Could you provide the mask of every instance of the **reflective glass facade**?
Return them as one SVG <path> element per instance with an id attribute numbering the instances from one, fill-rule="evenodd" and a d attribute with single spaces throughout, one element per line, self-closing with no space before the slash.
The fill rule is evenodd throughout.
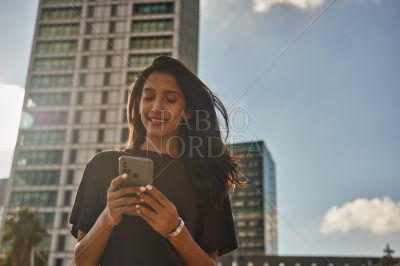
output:
<path id="1" fill-rule="evenodd" d="M 241 256 L 250 255 L 277 255 L 277 221 L 276 212 L 275 175 L 275 165 L 271 156 L 264 143 L 260 141 L 261 142 L 238 143 L 231 146 L 234 154 L 238 156 L 240 168 L 240 174 L 241 180 L 250 182 L 251 186 L 244 189 L 240 188 L 236 188 L 230 195 L 239 248 L 236 252 Z"/>

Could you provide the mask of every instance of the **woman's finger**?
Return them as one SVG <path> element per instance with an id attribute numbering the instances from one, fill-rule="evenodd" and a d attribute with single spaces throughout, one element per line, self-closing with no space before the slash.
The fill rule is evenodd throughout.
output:
<path id="1" fill-rule="evenodd" d="M 151 226 L 154 228 L 156 227 L 156 222 L 154 221 L 157 221 L 157 214 L 152 211 L 144 206 L 142 205 L 136 205 L 135 208 L 138 214 L 146 220 L 149 224 Z"/>
<path id="2" fill-rule="evenodd" d="M 138 197 L 123 197 L 115 200 L 114 201 L 112 204 L 112 206 L 118 207 L 122 206 L 133 205 L 142 204 L 144 200 Z"/>
<path id="3" fill-rule="evenodd" d="M 131 206 L 119 207 L 116 209 L 118 212 L 118 213 L 123 214 L 129 212 L 136 211 L 136 205 L 129 205 Z"/>
<path id="4" fill-rule="evenodd" d="M 133 194 L 137 194 L 141 193 L 140 187 L 138 186 L 131 186 L 127 187 L 120 188 L 116 191 L 112 193 L 114 193 L 113 197 L 118 198 L 123 197 L 127 195 Z"/>
<path id="5" fill-rule="evenodd" d="M 147 191 L 153 198 L 154 199 L 159 202 L 160 205 L 164 207 L 169 206 L 167 205 L 171 203 L 167 198 L 167 197 L 156 188 L 154 186 L 148 185 L 145 187 L 140 187 L 140 189 L 142 192 Z"/>
<path id="6" fill-rule="evenodd" d="M 113 192 L 117 191 L 120 185 L 123 181 L 127 179 L 128 175 L 127 174 L 123 174 L 117 177 L 112 180 L 109 188 L 109 191 Z"/>
<path id="7" fill-rule="evenodd" d="M 165 207 L 163 206 L 150 195 L 146 193 L 141 193 L 140 196 L 140 198 L 144 200 L 144 202 L 145 202 L 158 213 L 161 213 Z"/>

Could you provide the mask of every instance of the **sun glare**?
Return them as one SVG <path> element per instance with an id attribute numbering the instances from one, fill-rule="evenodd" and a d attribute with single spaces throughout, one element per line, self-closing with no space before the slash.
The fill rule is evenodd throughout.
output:
<path id="1" fill-rule="evenodd" d="M 0 144 L 0 151 L 7 151 L 12 150 L 15 146 L 17 137 L 21 114 L 24 94 L 24 89 L 16 85 L 12 85 L 0 84 Z"/>

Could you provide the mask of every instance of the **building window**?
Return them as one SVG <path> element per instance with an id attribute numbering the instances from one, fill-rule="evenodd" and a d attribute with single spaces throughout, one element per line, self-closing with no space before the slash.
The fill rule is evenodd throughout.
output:
<path id="1" fill-rule="evenodd" d="M 38 32 L 39 37 L 48 37 L 65 36 L 69 36 L 78 35 L 79 33 L 80 24 L 76 23 L 74 24 L 63 24 L 45 25 L 41 25 L 39 28 L 39 34 Z"/>
<path id="2" fill-rule="evenodd" d="M 74 170 L 68 170 L 67 180 L 67 184 L 73 184 L 74 178 Z"/>
<path id="3" fill-rule="evenodd" d="M 71 163 L 75 163 L 76 161 L 77 150 L 74 149 L 70 151 L 70 157 L 69 162 Z"/>
<path id="4" fill-rule="evenodd" d="M 142 54 L 130 55 L 129 57 L 129 61 L 132 66 L 137 67 L 141 67 L 150 65 L 153 61 L 155 59 L 160 56 L 171 56 L 171 54 L 169 53 L 163 53 L 161 54 Z"/>
<path id="5" fill-rule="evenodd" d="M 77 97 L 77 103 L 78 105 L 82 105 L 84 100 L 84 92 L 78 92 Z"/>
<path id="6" fill-rule="evenodd" d="M 105 123 L 106 121 L 106 110 L 101 110 L 100 113 L 99 123 Z"/>
<path id="7" fill-rule="evenodd" d="M 107 41 L 107 50 L 112 50 L 114 45 L 114 39 L 113 38 L 109 38 Z"/>
<path id="8" fill-rule="evenodd" d="M 63 259 L 61 258 L 56 258 L 55 262 L 55 266 L 63 266 Z"/>
<path id="9" fill-rule="evenodd" d="M 79 130 L 76 129 L 74 130 L 73 131 L 72 143 L 78 143 L 79 139 Z"/>
<path id="10" fill-rule="evenodd" d="M 49 145 L 64 144 L 65 142 L 65 138 L 66 132 L 62 130 L 42 130 L 38 131 L 32 131 L 24 132 L 22 133 L 19 142 L 20 146 L 37 145 Z"/>
<path id="11" fill-rule="evenodd" d="M 64 198 L 64 206 L 68 206 L 70 205 L 71 195 L 71 191 L 65 191 Z"/>
<path id="12" fill-rule="evenodd" d="M 42 225 L 46 228 L 51 228 L 53 226 L 54 218 L 54 213 L 39 213 L 37 214 L 39 218 L 42 222 Z"/>
<path id="13" fill-rule="evenodd" d="M 125 123 L 129 122 L 127 120 L 127 111 L 126 107 L 123 111 L 122 121 Z"/>
<path id="14" fill-rule="evenodd" d="M 135 4 L 133 7 L 133 15 L 140 15 L 159 14 L 170 14 L 174 12 L 174 3 L 172 2 L 168 2 L 166 3 L 151 3 Z"/>
<path id="15" fill-rule="evenodd" d="M 79 124 L 81 121 L 81 113 L 83 113 L 79 110 L 75 112 L 75 121 L 73 121 L 77 124 Z"/>
<path id="16" fill-rule="evenodd" d="M 109 85 L 110 83 L 110 73 L 105 73 L 104 76 L 103 81 L 103 85 Z"/>
<path id="17" fill-rule="evenodd" d="M 236 225 L 238 227 L 245 227 L 246 225 L 246 221 L 238 221 Z"/>
<path id="18" fill-rule="evenodd" d="M 86 28 L 85 33 L 87 34 L 91 34 L 93 29 L 92 24 L 91 26 L 91 22 L 86 22 L 85 27 L 86 27 L 85 30 Z"/>
<path id="19" fill-rule="evenodd" d="M 110 16 L 112 16 L 112 17 L 117 15 L 117 5 L 112 5 L 111 8 Z"/>
<path id="20" fill-rule="evenodd" d="M 134 32 L 145 32 L 166 31 L 172 31 L 173 29 L 173 19 L 161 19 L 159 20 L 136 20 L 132 21 L 131 27 L 131 31 Z"/>
<path id="21" fill-rule="evenodd" d="M 42 9 L 41 18 L 41 20 L 55 20 L 76 19 L 80 19 L 81 9 L 80 7 L 76 7 L 72 8 L 46 8 Z"/>
<path id="22" fill-rule="evenodd" d="M 121 142 L 127 142 L 127 141 L 129 137 L 129 128 L 124 128 L 123 130 L 122 128 L 121 137 Z"/>
<path id="23" fill-rule="evenodd" d="M 26 191 L 22 192 L 13 192 L 11 196 L 10 202 L 10 206 L 13 207 L 21 206 L 25 206 L 25 205 L 34 207 L 45 206 L 54 206 L 56 205 L 57 193 L 56 191 L 51 191 L 39 192 L 37 191 L 33 192 L 29 192 Z"/>
<path id="24" fill-rule="evenodd" d="M 62 70 L 67 70 L 74 69 L 75 65 L 75 58 L 73 57 L 61 57 L 59 58 L 38 58 L 34 60 L 33 66 L 33 70 L 38 71 L 43 71 Z"/>
<path id="25" fill-rule="evenodd" d="M 86 74 L 83 73 L 79 75 L 79 86 L 85 86 L 86 82 Z"/>
<path id="26" fill-rule="evenodd" d="M 64 235 L 59 235 L 57 249 L 59 251 L 64 251 L 65 247 L 65 242 L 66 236 Z"/>
<path id="27" fill-rule="evenodd" d="M 94 15 L 94 11 L 95 7 L 93 6 L 89 6 L 88 9 L 87 17 L 93 17 Z"/>
<path id="28" fill-rule="evenodd" d="M 104 142 L 104 134 L 105 130 L 103 129 L 99 129 L 98 132 L 97 142 L 100 143 Z"/>
<path id="29" fill-rule="evenodd" d="M 115 33 L 115 28 L 116 22 L 115 21 L 111 21 L 109 24 L 109 33 Z"/>
<path id="30" fill-rule="evenodd" d="M 153 36 L 149 37 L 135 37 L 131 38 L 130 43 L 130 49 L 141 49 L 162 48 L 171 48 L 172 46 L 172 36 Z"/>
<path id="31" fill-rule="evenodd" d="M 130 85 L 135 81 L 138 76 L 138 72 L 128 72 L 127 75 L 127 80 L 126 84 L 129 85 Z M 125 95 L 129 95 L 129 90 L 128 93 Z M 127 102 L 127 98 L 126 96 L 126 101 L 124 102 Z"/>
<path id="32" fill-rule="evenodd" d="M 37 125 L 43 125 L 62 124 L 66 124 L 68 119 L 68 113 L 67 111 L 63 111 L 55 112 L 57 111 L 49 112 L 42 112 L 34 111 L 36 112 L 31 112 L 31 114 L 34 120 L 34 124 Z"/>
<path id="33" fill-rule="evenodd" d="M 61 224 L 61 228 L 67 228 L 68 226 L 68 224 L 69 212 L 63 212 L 62 215 Z"/>
<path id="34" fill-rule="evenodd" d="M 125 91 L 124 98 L 124 103 L 127 103 L 129 98 L 130 90 L 129 89 Z M 126 118 L 123 118 L 123 122 L 124 121 L 126 120 L 127 122 Z M 124 116 L 126 116 L 126 112 L 125 111 Z"/>
<path id="35" fill-rule="evenodd" d="M 90 50 L 90 46 L 91 40 L 89 39 L 85 39 L 84 42 L 83 50 L 85 51 L 89 51 Z"/>
<path id="36" fill-rule="evenodd" d="M 16 171 L 14 177 L 13 182 L 15 186 L 22 186 L 43 185 L 55 185 L 59 184 L 60 172 L 59 170 L 31 170 L 29 171 Z"/>
<path id="37" fill-rule="evenodd" d="M 81 68 L 87 68 L 88 66 L 88 56 L 82 56 L 81 59 Z"/>
<path id="38" fill-rule="evenodd" d="M 31 108 L 43 106 L 67 105 L 69 105 L 70 99 L 70 93 L 36 93 L 34 94 L 29 94 L 27 98 L 26 106 L 27 108 Z"/>
<path id="39" fill-rule="evenodd" d="M 102 104 L 106 104 L 108 101 L 108 95 L 109 95 L 108 91 L 103 91 L 102 94 L 101 102 Z"/>
<path id="40" fill-rule="evenodd" d="M 39 76 L 32 76 L 30 84 L 30 88 L 49 88 L 54 87 L 52 88 L 68 87 L 72 87 L 73 75 L 41 75 Z"/>
<path id="41" fill-rule="evenodd" d="M 112 57 L 113 56 L 109 55 L 107 56 L 106 57 L 106 61 L 105 66 L 106 68 L 110 68 L 112 65 Z"/>
<path id="42" fill-rule="evenodd" d="M 42 41 L 37 43 L 35 50 L 37 54 L 47 53 L 45 54 L 54 53 L 64 53 L 75 52 L 77 49 L 77 41 L 75 40 L 71 40 L 69 41 L 54 41 L 46 42 Z"/>

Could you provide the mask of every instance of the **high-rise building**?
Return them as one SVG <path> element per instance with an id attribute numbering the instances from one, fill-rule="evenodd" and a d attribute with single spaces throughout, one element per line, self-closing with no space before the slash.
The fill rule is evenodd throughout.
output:
<path id="1" fill-rule="evenodd" d="M 179 59 L 195 72 L 197 71 L 199 7 L 199 0 L 40 0 L 26 86 L 21 128 L 19 134 L 11 172 L 11 183 L 6 196 L 4 215 L 15 212 L 16 206 L 29 205 L 38 210 L 50 234 L 49 238 L 43 243 L 42 248 L 49 250 L 49 265 L 66 265 L 73 261 L 73 251 L 76 241 L 69 232 L 68 218 L 85 165 L 94 154 L 102 150 L 120 150 L 124 145 L 128 136 L 128 127 L 126 117 L 126 104 L 130 85 L 140 71 L 160 55 L 166 55 Z"/>
<path id="2" fill-rule="evenodd" d="M 244 256 L 249 255 L 277 255 L 277 226 L 276 203 L 275 164 L 270 153 L 262 140 L 256 142 L 236 143 L 231 145 L 231 149 L 239 158 L 241 181 L 247 181 L 251 184 L 249 188 L 236 188 L 230 195 L 239 249 L 230 255 Z"/>

